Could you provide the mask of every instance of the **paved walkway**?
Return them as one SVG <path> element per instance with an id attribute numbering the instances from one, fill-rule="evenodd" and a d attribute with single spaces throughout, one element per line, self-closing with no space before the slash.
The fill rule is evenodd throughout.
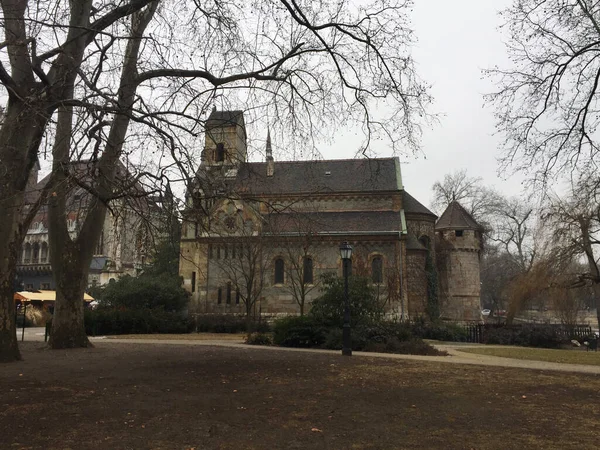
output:
<path id="1" fill-rule="evenodd" d="M 423 361 L 443 363 L 477 365 L 567 372 L 600 375 L 600 366 L 556 363 L 540 361 L 515 359 L 461 352 L 460 348 L 467 348 L 480 347 L 480 344 L 466 344 L 432 343 L 436 348 L 448 352 L 450 356 L 441 357 L 364 352 L 354 352 L 353 356 Z M 124 339 L 101 337 L 90 337 L 91 341 L 100 345 L 104 342 L 108 343 L 137 344 L 197 345 L 204 346 L 216 346 L 252 350 L 259 350 L 339 354 L 337 351 L 314 349 L 304 349 L 246 345 L 242 341 L 222 340 L 191 340 L 180 339 L 176 340 L 162 339 Z M 25 328 L 25 341 L 44 341 L 44 328 Z M 21 341 L 21 328 L 17 332 L 19 341 Z M 489 345 L 485 347 L 502 347 Z"/>

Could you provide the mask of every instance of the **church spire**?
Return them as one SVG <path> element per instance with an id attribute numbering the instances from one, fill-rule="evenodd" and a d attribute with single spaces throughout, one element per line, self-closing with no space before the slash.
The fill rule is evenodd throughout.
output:
<path id="1" fill-rule="evenodd" d="M 270 134 L 270 130 L 268 130 L 267 138 L 266 143 L 266 160 L 267 162 L 271 160 L 273 160 L 272 151 L 272 147 Z"/>
<path id="2" fill-rule="evenodd" d="M 270 130 L 268 129 L 266 144 L 266 152 L 267 172 L 267 176 L 269 177 L 273 176 L 274 172 L 274 159 L 272 155 L 272 147 L 270 134 Z"/>

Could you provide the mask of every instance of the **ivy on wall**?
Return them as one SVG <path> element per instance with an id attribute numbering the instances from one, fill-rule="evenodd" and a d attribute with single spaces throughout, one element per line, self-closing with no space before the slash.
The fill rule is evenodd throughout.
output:
<path id="1" fill-rule="evenodd" d="M 440 307 L 438 293 L 439 286 L 438 285 L 438 274 L 432 256 L 432 252 L 428 250 L 426 255 L 425 268 L 427 287 L 427 299 L 426 312 L 431 321 L 436 321 L 440 316 Z"/>

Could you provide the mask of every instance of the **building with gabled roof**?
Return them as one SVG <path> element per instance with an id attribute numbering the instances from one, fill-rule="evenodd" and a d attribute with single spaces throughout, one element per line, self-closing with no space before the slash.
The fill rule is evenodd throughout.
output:
<path id="1" fill-rule="evenodd" d="M 188 188 L 182 228 L 180 271 L 185 287 L 191 292 L 191 311 L 198 313 L 292 314 L 307 310 L 312 300 L 320 295 L 319 282 L 321 274 L 330 272 L 342 274 L 338 245 L 347 240 L 353 247 L 353 272 L 370 278 L 382 303 L 389 314 L 406 318 L 424 314 L 427 302 L 427 278 L 425 264 L 427 256 L 435 258 L 435 215 L 404 189 L 399 158 L 377 158 L 305 161 L 274 161 L 271 140 L 268 131 L 264 162 L 247 162 L 245 126 L 241 112 L 213 111 L 208 119 L 202 161 L 193 183 Z"/>
<path id="2" fill-rule="evenodd" d="M 421 226 L 429 241 L 433 240 L 435 215 L 403 190 L 399 159 L 395 158 L 305 161 L 275 161 L 272 155 L 270 135 L 268 135 L 264 162 L 247 162 L 246 157 L 246 133 L 242 116 L 237 112 L 213 111 L 207 121 L 207 130 L 201 163 L 194 183 L 188 191 L 182 234 L 180 270 L 185 285 L 192 295 L 192 310 L 199 312 L 244 313 L 244 295 L 232 267 L 242 265 L 237 260 L 253 246 L 261 245 L 260 275 L 256 277 L 260 292 L 252 308 L 254 313 L 296 313 L 301 311 L 293 288 L 299 281 L 309 291 L 305 298 L 307 305 L 319 294 L 318 284 L 320 275 L 326 272 L 341 272 L 338 246 L 346 240 L 354 246 L 354 270 L 370 277 L 390 313 L 405 317 L 423 312 L 423 299 L 416 296 L 421 290 L 411 285 L 422 282 L 423 276 L 408 274 L 409 262 L 423 271 L 425 247 L 407 249 L 408 232 L 406 215 L 416 215 L 429 226 Z M 409 211 L 403 208 L 404 198 L 409 198 Z"/>
<path id="3" fill-rule="evenodd" d="M 164 197 L 147 195 L 143 187 L 123 163 L 119 162 L 114 183 L 115 192 L 124 194 L 111 201 L 105 219 L 102 233 L 90 265 L 88 278 L 89 286 L 105 284 L 126 274 L 134 276 L 140 273 L 145 265 L 150 262 L 153 237 L 160 235 L 167 209 L 159 200 Z M 17 264 L 17 275 L 22 288 L 29 291 L 56 289 L 50 259 L 48 225 L 48 206 L 42 201 L 26 234 Z M 90 184 L 91 174 L 96 167 L 93 161 L 82 160 L 71 163 L 69 169 L 70 173 L 77 181 L 72 188 L 67 199 L 67 218 L 68 230 L 72 237 L 76 236 L 80 225 L 85 219 L 88 206 L 95 199 L 86 187 Z M 25 212 L 38 200 L 49 180 L 50 174 L 38 181 L 39 164 L 36 164 L 31 174 L 25 198 Z"/>

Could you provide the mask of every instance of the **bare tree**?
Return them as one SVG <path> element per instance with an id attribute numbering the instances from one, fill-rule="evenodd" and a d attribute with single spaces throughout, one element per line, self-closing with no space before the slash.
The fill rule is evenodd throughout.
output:
<path id="1" fill-rule="evenodd" d="M 286 0 L 268 0 L 257 5 L 238 0 L 201 3 L 177 0 L 71 1 L 49 10 L 44 3 L 21 0 L 2 0 L 4 41 L 0 43 L 0 80 L 10 99 L 0 133 L 0 214 L 4 219 L 0 225 L 0 345 L 3 360 L 17 359 L 11 285 L 20 233 L 23 198 L 27 180 L 45 137 L 53 141 L 53 217 L 59 217 L 65 182 L 70 181 L 66 161 L 83 157 L 97 158 L 101 175 L 91 189 L 101 204 L 106 202 L 102 187 L 112 179 L 110 161 L 129 153 L 136 147 L 122 142 L 128 133 L 145 143 L 144 155 L 178 169 L 180 177 L 190 182 L 195 162 L 189 152 L 195 138 L 205 130 L 203 118 L 214 103 L 241 106 L 270 122 L 290 141 L 314 143 L 316 138 L 332 132 L 338 124 L 354 124 L 365 131 L 365 140 L 358 150 L 367 153 L 372 137 L 385 136 L 396 150 L 403 144 L 415 149 L 419 134 L 419 120 L 429 99 L 425 87 L 417 79 L 408 50 L 413 37 L 406 20 L 411 1 L 382 0 L 356 8 L 348 1 L 320 1 L 317 7 Z M 143 36 L 135 36 L 135 30 L 144 9 L 159 2 L 161 6 Z M 88 345 L 82 336 L 66 339 L 57 328 L 53 346 Z M 57 220 L 53 220 L 56 245 L 68 241 Z M 128 69 L 122 72 L 129 82 L 121 85 L 114 77 L 124 60 Z M 86 225 L 81 229 L 92 241 L 98 230 Z M 135 62 L 128 52 L 132 45 L 142 48 Z M 82 287 L 60 287 L 74 296 Z M 99 141 L 101 145 L 81 146 L 85 135 L 88 142 Z M 89 118 L 74 125 L 74 114 Z M 79 312 L 66 313 L 77 323 Z M 82 330 L 78 323 L 64 330 Z M 101 205 L 89 217 L 101 215 Z M 114 126 L 127 121 L 133 122 L 132 126 Z M 376 108 L 384 101 L 390 108 Z M 55 112 L 56 124 L 48 125 Z M 84 279 L 78 271 L 76 280 Z"/>
<path id="2" fill-rule="evenodd" d="M 500 202 L 497 206 L 493 218 L 492 228 L 493 230 L 490 234 L 489 240 L 500 245 L 504 252 L 512 258 L 521 272 L 527 272 L 532 266 L 535 260 L 537 253 L 535 234 L 536 222 L 536 216 L 534 208 L 524 200 L 516 198 L 502 198 Z"/>
<path id="3" fill-rule="evenodd" d="M 594 137 L 600 121 L 597 96 L 600 77 L 600 4 L 595 0 L 515 0 L 512 6 L 501 14 L 507 19 L 504 27 L 508 33 L 507 49 L 510 59 L 510 66 L 485 71 L 498 84 L 498 91 L 485 97 L 495 107 L 499 132 L 505 136 L 503 165 L 531 174 L 533 180 L 545 183 L 548 178 L 565 170 L 587 167 L 597 168 L 598 145 Z"/>
<path id="4" fill-rule="evenodd" d="M 440 215 L 452 200 L 459 202 L 473 218 L 483 225 L 488 223 L 492 214 L 496 211 L 502 200 L 501 196 L 492 188 L 485 186 L 482 178 L 469 176 L 466 170 L 462 169 L 445 175 L 443 181 L 436 181 L 432 187 L 433 193 L 432 207 Z"/>
<path id="5" fill-rule="evenodd" d="M 51 9 L 38 2 L 32 6 L 25 0 L 2 0 L 0 4 L 2 8 L 1 24 L 4 36 L 0 49 L 3 53 L 0 59 L 0 82 L 9 98 L 0 132 L 0 214 L 3 218 L 0 225 L 0 361 L 11 361 L 20 357 L 17 346 L 12 287 L 17 254 L 33 214 L 23 211 L 25 191 L 31 170 L 37 162 L 38 150 L 53 112 L 72 99 L 72 89 L 84 56 L 85 49 L 97 35 L 116 22 L 148 4 L 152 0 L 132 0 L 126 4 L 107 6 L 92 9 L 92 0 L 71 1 L 66 9 L 63 4 Z"/>
<path id="6" fill-rule="evenodd" d="M 315 241 L 315 237 L 308 233 L 296 240 L 286 240 L 282 243 L 285 259 L 286 288 L 300 308 L 300 316 L 304 315 L 307 303 L 310 293 L 319 289 L 320 283 L 319 277 L 315 275 L 314 269 L 319 260 L 320 246 Z"/>
<path id="7" fill-rule="evenodd" d="M 224 284 L 229 284 L 228 292 L 236 292 L 244 306 L 247 321 L 249 326 L 254 319 L 256 305 L 260 302 L 261 296 L 267 281 L 267 277 L 270 272 L 272 255 L 271 246 L 267 244 L 261 232 L 257 228 L 260 224 L 247 221 L 241 225 L 237 234 L 237 239 L 230 240 L 227 246 L 226 254 L 216 260 L 216 264 L 220 272 L 220 278 Z"/>
<path id="8" fill-rule="evenodd" d="M 600 325 L 600 269 L 598 251 L 600 243 L 600 205 L 595 198 L 595 196 L 585 195 L 585 190 L 580 189 L 575 185 L 569 198 L 565 200 L 556 196 L 551 199 L 543 217 L 546 225 L 552 229 L 555 245 L 553 253 L 554 258 L 560 261 L 572 261 L 578 258 L 583 258 L 587 270 L 579 272 L 571 281 L 573 285 L 591 285 L 593 291 L 598 321 Z"/>

